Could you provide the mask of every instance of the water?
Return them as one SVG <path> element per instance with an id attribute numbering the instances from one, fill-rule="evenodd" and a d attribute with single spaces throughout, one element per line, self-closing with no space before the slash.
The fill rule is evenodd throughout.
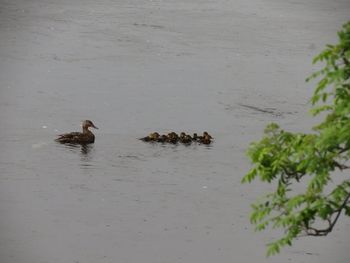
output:
<path id="1" fill-rule="evenodd" d="M 178 1 L 174 2 L 152 1 L 26 1 L 1 1 L 0 8 L 0 150 L 0 256 L 1 262 L 35 263 L 42 262 L 209 262 L 330 262 L 336 258 L 339 262 L 349 262 L 346 231 L 337 231 L 326 239 L 303 239 L 277 257 L 265 259 L 265 244 L 278 236 L 277 232 L 255 233 L 249 223 L 250 202 L 273 187 L 260 184 L 241 186 L 240 179 L 250 167 L 244 153 L 250 142 L 259 138 L 266 123 L 273 121 L 293 130 L 308 130 L 310 126 L 306 103 L 311 92 L 303 81 L 310 70 L 311 57 L 326 43 L 334 42 L 336 31 L 349 12 L 349 6 L 343 3 L 311 3 L 307 6 L 286 3 L 255 3 L 220 1 Z M 206 130 L 215 138 L 213 145 L 168 145 L 143 143 L 137 139 L 154 131 L 200 133 Z M 80 121 L 90 118 L 100 129 L 95 131 L 96 143 L 85 147 L 64 145 L 53 142 L 57 134 L 80 130 Z M 347 230 L 350 225 L 342 221 L 338 227 Z M 322 20 L 325 15 L 332 17 L 332 23 Z"/>

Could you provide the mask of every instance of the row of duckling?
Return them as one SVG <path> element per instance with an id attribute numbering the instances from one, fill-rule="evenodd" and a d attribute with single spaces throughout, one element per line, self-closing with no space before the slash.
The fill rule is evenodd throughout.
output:
<path id="1" fill-rule="evenodd" d="M 212 137 L 208 132 L 203 132 L 202 136 L 196 134 L 195 132 L 192 137 L 191 135 L 184 133 L 186 132 L 181 132 L 179 136 L 176 132 L 171 132 L 167 134 L 163 134 L 161 135 L 157 132 L 153 132 L 147 136 L 139 139 L 145 142 L 150 142 L 169 143 L 174 144 L 181 143 L 189 145 L 193 142 L 195 142 L 208 145 L 211 144 L 213 138 Z"/>

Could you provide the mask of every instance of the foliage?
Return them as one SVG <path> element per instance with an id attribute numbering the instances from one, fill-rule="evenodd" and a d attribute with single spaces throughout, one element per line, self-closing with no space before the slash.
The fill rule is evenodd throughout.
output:
<path id="1" fill-rule="evenodd" d="M 276 189 L 252 206 L 251 223 L 255 224 L 258 231 L 263 230 L 268 226 L 285 229 L 284 235 L 279 239 L 269 244 L 267 254 L 270 255 L 278 253 L 283 246 L 291 244 L 296 237 L 304 235 L 317 236 L 324 236 L 332 231 L 340 215 L 350 216 L 350 179 L 346 180 L 339 184 L 333 184 L 332 190 L 324 188 L 332 182 L 331 173 L 337 170 L 343 171 L 350 168 L 346 164 L 350 157 L 350 22 L 347 22 L 338 34 L 339 40 L 338 45 L 327 45 L 326 49 L 313 59 L 313 63 L 322 62 L 326 65 L 319 71 L 310 76 L 307 81 L 320 77 L 311 100 L 313 115 L 324 114 L 325 118 L 320 124 L 316 126 L 311 134 L 285 132 L 276 124 L 271 124 L 266 127 L 264 136 L 261 141 L 252 143 L 247 153 L 253 164 L 253 168 L 243 177 L 242 182 L 250 182 L 258 178 L 263 182 L 276 183 Z M 294 186 L 299 183 L 303 186 L 305 191 L 297 194 Z"/>

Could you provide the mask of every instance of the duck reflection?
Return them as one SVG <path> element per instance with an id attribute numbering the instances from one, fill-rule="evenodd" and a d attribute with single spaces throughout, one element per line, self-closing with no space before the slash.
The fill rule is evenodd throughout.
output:
<path id="1" fill-rule="evenodd" d="M 63 144 L 62 146 L 66 149 L 73 153 L 78 154 L 79 152 L 81 163 L 81 167 L 85 168 L 93 166 L 92 161 L 93 163 L 93 154 L 94 144 Z"/>
<path id="2" fill-rule="evenodd" d="M 80 152 L 82 155 L 86 155 L 90 154 L 92 149 L 93 149 L 93 144 L 63 144 L 64 148 L 68 149 L 72 152 L 76 152 L 80 150 Z"/>
<path id="3" fill-rule="evenodd" d="M 84 145 L 80 145 L 80 149 L 81 163 L 81 167 L 86 168 L 88 168 L 94 165 L 92 165 L 93 155 L 93 144 L 82 144 Z"/>
<path id="4" fill-rule="evenodd" d="M 92 149 L 93 149 L 93 145 L 89 144 L 84 144 L 82 145 L 81 146 L 81 150 L 80 150 L 82 155 L 88 155 L 90 154 Z"/>

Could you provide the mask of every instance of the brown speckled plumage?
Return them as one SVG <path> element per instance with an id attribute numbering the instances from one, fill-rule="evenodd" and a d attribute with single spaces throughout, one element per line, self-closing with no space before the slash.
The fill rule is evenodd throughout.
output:
<path id="1" fill-rule="evenodd" d="M 95 137 L 93 133 L 89 130 L 89 127 L 94 127 L 92 128 L 99 129 L 89 120 L 85 120 L 82 124 L 82 128 L 83 132 L 74 132 L 58 135 L 59 137 L 54 141 L 61 143 L 80 144 L 87 144 L 94 143 L 95 139 Z"/>

